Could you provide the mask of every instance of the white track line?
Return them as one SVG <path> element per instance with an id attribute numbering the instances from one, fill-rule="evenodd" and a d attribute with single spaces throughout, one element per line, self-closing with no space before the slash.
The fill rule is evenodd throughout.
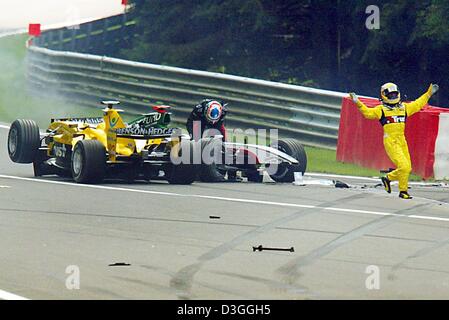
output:
<path id="1" fill-rule="evenodd" d="M 449 222 L 449 218 L 417 215 L 410 215 L 398 214 L 389 212 L 373 211 L 345 208 L 321 207 L 314 205 L 310 205 L 268 201 L 247 199 L 212 196 L 193 194 L 184 194 L 168 192 L 154 191 L 137 189 L 116 187 L 97 185 L 90 185 L 67 182 L 46 180 L 5 175 L 0 175 L 0 178 L 17 180 L 49 184 L 64 185 L 81 188 L 99 189 L 106 190 L 128 192 L 147 194 L 166 195 L 164 196 L 204 199 L 242 203 L 267 205 L 285 207 L 311 209 L 317 209 L 330 211 L 369 214 L 370 215 L 394 216 L 412 219 L 428 220 L 433 221 L 442 221 Z"/>
<path id="2" fill-rule="evenodd" d="M 312 177 L 334 178 L 349 179 L 365 181 L 369 181 L 381 183 L 381 182 L 380 178 L 360 177 L 361 176 L 340 175 L 335 174 L 317 173 L 305 173 L 305 177 L 309 176 Z M 424 186 L 422 187 L 432 186 L 436 184 L 438 184 L 438 182 L 409 182 L 409 185 L 418 186 Z M 391 183 L 392 185 L 396 185 L 399 183 L 396 181 L 392 181 Z"/>
<path id="3" fill-rule="evenodd" d="M 0 123 L 0 128 L 5 129 L 10 129 L 10 127 L 6 125 L 1 125 Z"/>
<path id="4" fill-rule="evenodd" d="M 0 299 L 5 300 L 29 300 L 29 299 L 24 297 L 13 294 L 6 291 L 0 290 Z"/>

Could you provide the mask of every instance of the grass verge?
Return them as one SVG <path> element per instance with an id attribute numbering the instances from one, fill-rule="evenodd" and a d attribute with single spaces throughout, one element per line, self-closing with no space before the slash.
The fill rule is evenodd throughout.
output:
<path id="1" fill-rule="evenodd" d="M 378 177 L 382 174 L 377 170 L 361 167 L 357 165 L 353 164 L 338 162 L 336 159 L 336 151 L 323 149 L 312 147 L 305 147 L 308 159 L 308 165 L 307 170 L 308 172 L 325 173 L 329 173 L 336 174 L 357 176 L 368 177 Z M 422 178 L 416 175 L 412 174 L 410 177 L 410 181 L 422 181 Z"/>

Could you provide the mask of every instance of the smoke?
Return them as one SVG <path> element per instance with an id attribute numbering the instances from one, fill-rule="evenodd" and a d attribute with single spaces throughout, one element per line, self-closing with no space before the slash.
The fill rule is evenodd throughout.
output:
<path id="1" fill-rule="evenodd" d="M 1 9 L 0 14 L 0 122 L 10 122 L 17 118 L 28 118 L 36 120 L 40 126 L 47 126 L 50 117 L 82 116 L 99 115 L 98 110 L 85 108 L 79 106 L 64 97 L 56 98 L 54 88 L 46 88 L 37 93 L 29 90 L 26 75 L 26 48 L 25 43 L 29 37 L 25 34 L 3 36 L 9 31 L 20 30 L 24 33 L 30 23 L 40 23 L 43 29 L 54 27 L 71 26 L 76 28 L 75 24 L 82 20 L 95 19 L 105 17 L 123 12 L 123 7 L 120 0 L 68 0 L 64 1 L 56 0 L 42 0 L 38 1 L 22 0 L 8 1 L 0 0 Z M 94 103 L 93 107 L 97 107 Z"/>
<path id="2" fill-rule="evenodd" d="M 91 108 L 82 107 L 73 102 L 68 98 L 57 94 L 55 88 L 44 87 L 46 90 L 32 91 L 27 80 L 27 64 L 26 60 L 27 50 L 25 44 L 29 35 L 21 34 L 0 38 L 0 122 L 11 122 L 18 118 L 34 119 L 42 129 L 48 126 L 50 118 L 56 118 L 72 116 L 97 116 L 101 115 L 100 106 L 93 103 Z"/>

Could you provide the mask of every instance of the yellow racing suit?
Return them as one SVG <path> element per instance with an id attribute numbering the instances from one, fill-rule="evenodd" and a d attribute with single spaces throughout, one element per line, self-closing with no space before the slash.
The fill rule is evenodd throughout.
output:
<path id="1" fill-rule="evenodd" d="M 411 116 L 422 109 L 428 102 L 432 94 L 430 89 L 416 100 L 409 103 L 404 103 L 400 102 L 398 107 L 390 108 L 383 104 L 372 108 L 369 108 L 359 100 L 356 103 L 358 108 L 365 118 L 370 119 L 378 119 L 383 127 L 384 133 L 383 141 L 386 152 L 390 159 L 396 166 L 395 170 L 387 174 L 387 178 L 391 181 L 399 181 L 399 191 L 408 191 L 408 180 L 411 170 L 412 170 L 410 156 L 406 139 L 404 134 L 407 117 Z"/>

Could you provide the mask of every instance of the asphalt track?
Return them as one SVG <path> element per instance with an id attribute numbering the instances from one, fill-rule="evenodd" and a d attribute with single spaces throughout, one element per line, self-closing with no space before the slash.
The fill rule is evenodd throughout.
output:
<path id="1" fill-rule="evenodd" d="M 449 188 L 412 185 L 411 193 L 417 197 L 409 201 L 398 199 L 396 192 L 390 195 L 375 187 L 377 180 L 340 178 L 354 188 L 342 189 L 320 185 L 296 186 L 288 184 L 222 183 L 209 184 L 197 183 L 190 186 L 173 186 L 163 182 L 126 184 L 120 183 L 95 186 L 77 185 L 68 180 L 50 177 L 35 179 L 30 165 L 14 165 L 8 158 L 6 145 L 7 127 L 0 127 L 0 299 L 332 299 L 449 299 Z M 66 267 L 78 265 L 80 273 L 80 289 L 68 290 Z M 366 284 L 369 267 L 375 265 L 379 271 L 379 289 L 368 290 Z M 283 248 L 294 247 L 294 252 L 269 251 L 253 252 L 252 247 L 258 245 Z M 131 264 L 127 266 L 108 266 L 120 262 Z"/>

